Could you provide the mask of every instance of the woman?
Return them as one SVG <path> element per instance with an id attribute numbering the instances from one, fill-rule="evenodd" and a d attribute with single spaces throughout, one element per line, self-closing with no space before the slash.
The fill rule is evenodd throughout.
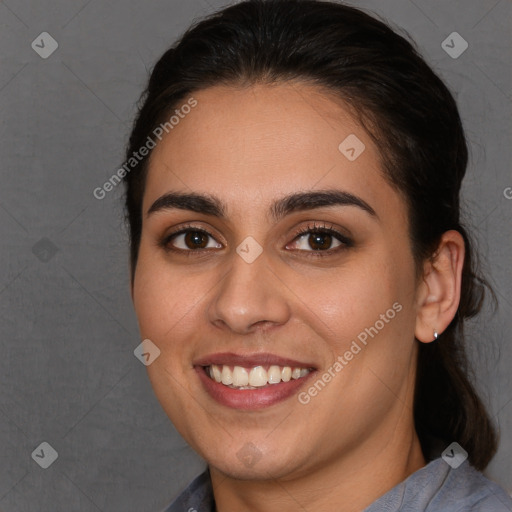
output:
<path id="1" fill-rule="evenodd" d="M 463 346 L 463 321 L 479 312 L 484 286 L 474 267 L 470 239 L 459 218 L 459 193 L 467 162 L 467 148 L 457 108 L 449 91 L 404 38 L 355 8 L 328 2 L 282 0 L 241 2 L 210 17 L 190 29 L 156 64 L 128 144 L 126 174 L 126 203 L 131 235 L 132 296 L 144 343 L 153 360 L 147 370 L 159 402 L 185 440 L 208 462 L 208 467 L 167 511 L 314 510 L 363 511 L 512 511 L 510 496 L 481 474 L 498 446 L 494 427 L 468 378 Z"/>

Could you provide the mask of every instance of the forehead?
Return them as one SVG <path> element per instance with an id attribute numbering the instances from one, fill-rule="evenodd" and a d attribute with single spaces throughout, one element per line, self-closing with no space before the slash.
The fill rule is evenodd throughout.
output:
<path id="1" fill-rule="evenodd" d="M 153 151 L 150 160 L 143 207 L 144 212 L 156 198 L 170 190 L 191 191 L 211 194 L 221 198 L 233 210 L 263 206 L 275 198 L 296 192 L 318 189 L 339 188 L 359 196 L 371 203 L 387 202 L 386 195 L 397 195 L 384 178 L 378 149 L 342 101 L 314 86 L 300 83 L 283 83 L 278 85 L 255 85 L 243 88 L 220 86 L 198 91 L 191 96 L 198 102 L 162 139 Z"/>

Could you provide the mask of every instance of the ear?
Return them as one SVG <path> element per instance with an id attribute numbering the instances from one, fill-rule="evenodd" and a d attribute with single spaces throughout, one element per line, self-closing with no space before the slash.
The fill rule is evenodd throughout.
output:
<path id="1" fill-rule="evenodd" d="M 465 252 L 464 239 L 458 231 L 450 230 L 443 234 L 435 254 L 428 260 L 424 264 L 422 279 L 417 291 L 417 311 L 415 335 L 418 340 L 425 343 L 435 341 L 435 332 L 441 334 L 448 326 L 455 316 L 460 302 L 460 297 L 462 274 Z"/>

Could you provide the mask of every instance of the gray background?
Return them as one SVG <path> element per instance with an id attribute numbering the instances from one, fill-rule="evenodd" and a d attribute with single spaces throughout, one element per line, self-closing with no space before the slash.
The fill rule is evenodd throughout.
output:
<path id="1" fill-rule="evenodd" d="M 139 95 L 154 61 L 194 19 L 226 3 L 208 0 L 132 2 L 88 0 L 9 0 L 0 2 L 0 172 L 0 344 L 0 510 L 4 512 L 39 511 L 157 511 L 173 498 L 203 466 L 173 428 L 154 397 L 143 366 L 132 353 L 140 342 L 128 288 L 128 254 L 119 186 L 100 201 L 91 193 L 118 169 Z M 353 3 L 372 9 L 411 34 L 426 57 L 456 93 L 471 146 L 471 164 L 465 186 L 465 201 L 479 240 L 480 249 L 501 304 L 497 315 L 486 314 L 470 327 L 470 344 L 480 385 L 502 434 L 501 447 L 487 474 L 512 491 L 511 285 L 511 225 L 512 200 L 505 197 L 511 185 L 511 0 L 450 1 L 442 0 L 373 0 Z M 457 60 L 449 56 L 440 45 L 453 30 L 461 34 L 470 46 Z M 48 31 L 60 46 L 48 59 L 41 58 L 30 45 L 42 31 Z M 58 459 L 47 469 L 40 468 L 30 455 L 45 440 L 58 452 Z"/>

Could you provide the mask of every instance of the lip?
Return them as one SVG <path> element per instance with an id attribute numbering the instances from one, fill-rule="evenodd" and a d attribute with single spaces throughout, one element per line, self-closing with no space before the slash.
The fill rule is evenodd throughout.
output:
<path id="1" fill-rule="evenodd" d="M 238 354 L 229 352 L 217 353 L 205 356 L 193 362 L 194 366 L 224 365 L 249 367 L 260 366 L 268 366 L 272 365 L 296 367 L 301 368 L 312 368 L 317 369 L 310 362 L 303 362 L 283 357 L 268 353 Z"/>
<path id="2" fill-rule="evenodd" d="M 206 392 L 216 401 L 220 404 L 230 408 L 249 411 L 262 409 L 286 400 L 299 391 L 318 372 L 311 364 L 266 353 L 243 355 L 231 353 L 217 353 L 200 358 L 194 362 L 194 368 Z M 246 367 L 277 365 L 311 369 L 310 374 L 298 379 L 292 379 L 288 382 L 282 382 L 255 389 L 249 389 L 239 390 L 230 388 L 211 379 L 206 373 L 205 367 L 214 364 L 223 364 Z"/>

